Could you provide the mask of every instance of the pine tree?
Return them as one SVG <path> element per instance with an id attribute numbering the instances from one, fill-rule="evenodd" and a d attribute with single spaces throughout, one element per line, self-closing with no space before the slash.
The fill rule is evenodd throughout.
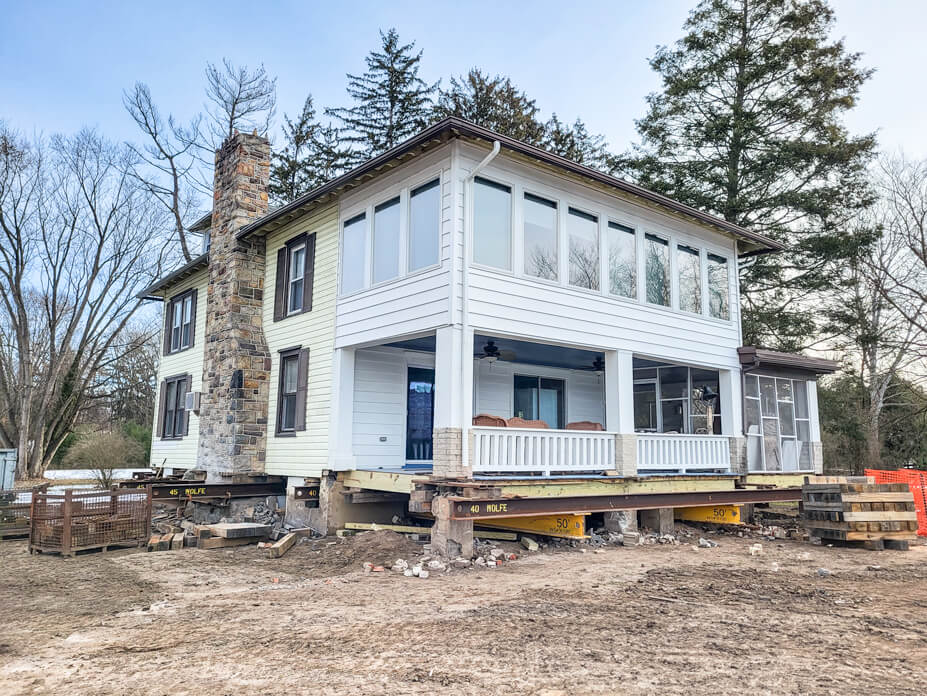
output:
<path id="1" fill-rule="evenodd" d="M 401 44 L 396 29 L 390 29 L 386 34 L 380 33 L 382 49 L 370 53 L 366 59 L 367 71 L 362 75 L 348 75 L 347 93 L 354 101 L 354 106 L 327 110 L 328 114 L 340 120 L 342 127 L 342 142 L 358 145 L 356 155 L 362 159 L 372 157 L 400 143 L 427 125 L 433 108 L 433 96 L 439 84 L 428 85 L 418 76 L 422 51 L 414 52 L 415 43 Z"/>
<path id="2" fill-rule="evenodd" d="M 449 89 L 441 91 L 435 111 L 435 117 L 439 119 L 451 116 L 457 116 L 504 135 L 535 145 L 540 145 L 544 136 L 544 124 L 538 119 L 538 109 L 534 101 L 512 84 L 510 78 L 498 76 L 492 77 L 473 67 L 466 76 L 451 77 Z"/>
<path id="3" fill-rule="evenodd" d="M 643 143 L 626 163 L 642 184 L 787 244 L 788 252 L 758 257 L 742 272 L 745 341 L 796 349 L 813 333 L 814 319 L 806 304 L 795 300 L 827 285 L 830 269 L 857 252 L 853 234 L 844 233 L 848 219 L 872 201 L 864 172 L 875 148 L 875 135 L 851 136 L 843 124 L 843 115 L 856 104 L 859 89 L 872 73 L 860 66 L 860 54 L 846 52 L 843 42 L 829 39 L 835 16 L 825 0 L 703 0 L 687 19 L 684 36 L 673 48 L 661 47 L 650 63 L 663 79 L 663 92 L 648 96 L 649 112 L 636 123 Z"/>
<path id="4" fill-rule="evenodd" d="M 273 165 L 271 169 L 269 190 L 274 201 L 281 204 L 290 201 L 314 187 L 315 179 L 313 152 L 313 144 L 320 127 L 316 120 L 312 96 L 310 94 L 305 101 L 301 114 L 295 123 L 284 113 L 283 133 L 285 141 L 283 151 L 273 153 Z"/>
<path id="5" fill-rule="evenodd" d="M 612 156 L 608 152 L 604 136 L 590 134 L 581 119 L 577 118 L 572 127 L 560 121 L 555 112 L 545 125 L 542 147 L 547 150 L 573 161 L 596 169 L 607 170 L 611 167 Z"/>

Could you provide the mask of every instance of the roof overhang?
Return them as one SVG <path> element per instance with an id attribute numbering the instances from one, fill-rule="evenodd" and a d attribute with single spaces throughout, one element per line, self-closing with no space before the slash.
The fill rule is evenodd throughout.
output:
<path id="1" fill-rule="evenodd" d="M 319 203 L 370 180 L 383 171 L 394 167 L 408 159 L 457 137 L 462 137 L 492 143 L 498 141 L 502 148 L 604 186 L 719 230 L 738 239 L 740 251 L 746 256 L 779 251 L 786 248 L 781 243 L 637 185 L 580 164 L 515 139 L 497 133 L 457 117 L 448 117 L 424 130 L 397 146 L 282 206 L 240 229 L 237 236 L 242 237 L 252 234 L 267 234 L 296 219 Z"/>
<path id="2" fill-rule="evenodd" d="M 140 299 L 153 300 L 162 300 L 164 296 L 156 293 L 161 293 L 169 287 L 181 280 L 200 270 L 208 267 L 208 252 L 197 257 L 166 276 L 162 277 L 154 283 L 143 290 L 136 296 Z"/>
<path id="3" fill-rule="evenodd" d="M 750 346 L 738 347 L 739 360 L 744 370 L 753 370 L 765 368 L 812 373 L 816 375 L 833 373 L 840 369 L 840 363 L 832 360 L 806 356 L 801 354 L 780 352 Z"/>

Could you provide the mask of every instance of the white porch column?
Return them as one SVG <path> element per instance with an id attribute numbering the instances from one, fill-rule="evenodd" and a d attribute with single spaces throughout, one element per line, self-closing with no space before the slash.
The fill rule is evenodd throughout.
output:
<path id="1" fill-rule="evenodd" d="M 470 463 L 463 460 L 463 436 L 468 433 L 472 415 L 472 392 L 473 372 L 472 349 L 472 332 L 469 332 L 469 344 L 464 338 L 462 328 L 449 325 L 436 331 L 434 423 L 433 442 L 433 476 L 447 478 L 466 478 L 470 476 Z M 463 345 L 468 345 L 469 349 L 465 353 Z"/>
<path id="2" fill-rule="evenodd" d="M 743 422 L 742 409 L 743 405 L 742 384 L 741 370 L 719 370 L 719 379 L 721 427 L 722 434 L 728 436 L 730 456 L 730 472 L 735 473 L 747 473 L 748 469 L 746 447 L 746 441 L 743 431 Z"/>
<path id="3" fill-rule="evenodd" d="M 634 431 L 633 370 L 633 354 L 629 351 L 605 351 L 606 418 L 605 429 L 616 433 L 615 454 L 615 468 L 621 476 L 634 476 L 637 472 L 636 436 Z"/>
<path id="4" fill-rule="evenodd" d="M 806 380 L 806 386 L 808 401 L 808 407 L 811 455 L 811 461 L 815 474 L 823 474 L 824 466 L 819 417 L 819 411 L 817 389 L 817 384 L 816 380 Z"/>
<path id="5" fill-rule="evenodd" d="M 339 348 L 334 351 L 332 372 L 333 382 L 331 401 L 331 419 L 329 451 L 329 467 L 333 470 L 352 470 L 356 464 L 353 449 L 354 380 L 355 376 L 355 348 Z"/>

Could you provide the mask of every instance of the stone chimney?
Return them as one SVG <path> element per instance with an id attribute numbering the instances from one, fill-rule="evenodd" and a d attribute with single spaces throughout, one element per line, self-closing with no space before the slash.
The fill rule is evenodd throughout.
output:
<path id="1" fill-rule="evenodd" d="M 269 387 L 271 361 L 262 326 L 262 307 L 265 266 L 265 243 L 263 237 L 251 237 L 243 242 L 236 239 L 238 229 L 267 213 L 270 158 L 270 141 L 255 134 L 249 135 L 235 132 L 216 153 L 207 299 L 203 385 L 200 413 L 198 468 L 205 469 L 211 481 L 220 472 L 263 471 L 265 462 Z"/>

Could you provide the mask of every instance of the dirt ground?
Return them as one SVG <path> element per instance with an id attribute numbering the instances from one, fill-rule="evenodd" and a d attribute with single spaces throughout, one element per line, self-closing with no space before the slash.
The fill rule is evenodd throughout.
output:
<path id="1" fill-rule="evenodd" d="M 927 547 L 920 543 L 908 552 L 826 548 L 795 541 L 763 541 L 764 555 L 750 556 L 747 546 L 756 541 L 720 535 L 717 548 L 663 545 L 533 553 L 497 569 L 455 571 L 420 580 L 388 572 L 363 574 L 362 562 L 389 562 L 418 548 L 401 537 L 390 543 L 362 535 L 348 540 L 318 540 L 298 545 L 281 559 L 267 560 L 256 547 L 147 553 L 133 550 L 68 558 L 28 555 L 24 541 L 0 542 L 0 693 L 5 694 L 464 694 L 703 694 L 710 693 L 839 694 L 924 694 L 927 689 Z"/>

